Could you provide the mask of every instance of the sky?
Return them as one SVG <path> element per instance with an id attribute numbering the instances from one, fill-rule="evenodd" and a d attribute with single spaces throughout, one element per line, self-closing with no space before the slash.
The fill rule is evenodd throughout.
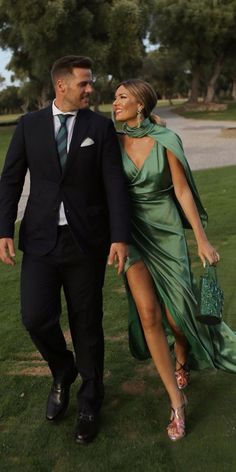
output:
<path id="1" fill-rule="evenodd" d="M 1 48 L 0 51 L 0 74 L 6 79 L 6 83 L 5 81 L 4 86 L 10 85 L 11 83 L 10 78 L 12 73 L 7 70 L 5 68 L 7 64 L 10 60 L 11 56 L 11 52 L 9 50 L 3 51 Z"/>

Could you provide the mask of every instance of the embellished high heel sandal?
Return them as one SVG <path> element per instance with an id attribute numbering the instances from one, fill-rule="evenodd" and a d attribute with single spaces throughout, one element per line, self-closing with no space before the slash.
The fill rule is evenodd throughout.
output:
<path id="1" fill-rule="evenodd" d="M 187 363 L 181 364 L 176 358 L 176 362 L 181 366 L 179 368 L 175 370 L 175 375 L 178 386 L 178 387 L 180 390 L 184 389 L 189 385 L 190 381 L 190 370 Z"/>
<path id="2" fill-rule="evenodd" d="M 169 437 L 172 441 L 176 441 L 182 439 L 185 435 L 186 434 L 185 429 L 185 409 L 187 405 L 187 400 L 186 396 L 183 394 L 183 402 L 181 406 L 174 409 L 172 406 L 171 411 L 171 415 L 170 422 L 167 428 L 167 432 Z"/>

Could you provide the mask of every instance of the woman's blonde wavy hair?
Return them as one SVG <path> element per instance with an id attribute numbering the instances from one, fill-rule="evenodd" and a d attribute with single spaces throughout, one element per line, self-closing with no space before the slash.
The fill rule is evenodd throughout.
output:
<path id="1" fill-rule="evenodd" d="M 121 86 L 124 86 L 139 102 L 143 104 L 144 107 L 142 111 L 144 118 L 149 117 L 153 123 L 156 123 L 165 126 L 166 125 L 165 121 L 161 119 L 158 115 L 152 115 L 151 113 L 157 104 L 158 99 L 157 94 L 152 86 L 147 82 L 143 80 L 135 78 L 136 79 L 128 79 L 121 82 L 117 85 L 116 90 Z"/>

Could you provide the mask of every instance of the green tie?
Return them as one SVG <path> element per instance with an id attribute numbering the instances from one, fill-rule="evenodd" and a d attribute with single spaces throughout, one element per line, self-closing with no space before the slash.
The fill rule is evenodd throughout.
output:
<path id="1" fill-rule="evenodd" d="M 67 158 L 67 137 L 68 133 L 66 123 L 67 119 L 73 115 L 67 114 L 59 114 L 57 115 L 60 121 L 61 125 L 56 137 L 57 148 L 60 162 L 61 166 L 62 171 L 63 170 L 65 166 Z"/>

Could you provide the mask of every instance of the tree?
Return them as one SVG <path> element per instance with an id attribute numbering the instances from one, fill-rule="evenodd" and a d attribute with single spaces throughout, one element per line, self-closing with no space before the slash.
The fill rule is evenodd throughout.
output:
<path id="1" fill-rule="evenodd" d="M 221 73 L 225 67 L 228 60 L 229 60 L 235 63 L 236 33 L 235 29 L 236 25 L 236 1 L 234 0 L 223 1 L 219 0 L 215 0 L 213 3 L 213 8 L 208 10 L 208 16 L 209 26 L 206 37 L 205 51 L 209 59 L 208 63 L 205 64 L 205 71 L 207 87 L 205 99 L 206 103 L 212 102 L 214 98 L 218 79 L 219 79 Z"/>
<path id="2" fill-rule="evenodd" d="M 143 60 L 145 54 L 145 50 L 143 40 L 146 38 L 150 24 L 152 8 L 155 0 L 147 0 L 144 2 L 141 0 L 112 0 L 111 8 L 107 17 L 108 37 L 106 55 L 104 53 L 104 60 L 96 75 L 96 85 L 97 93 L 96 97 L 105 99 L 112 100 L 114 96 L 114 88 L 118 82 L 125 78 L 136 76 L 141 73 Z"/>
<path id="3" fill-rule="evenodd" d="M 170 103 L 174 95 L 178 95 L 187 96 L 189 87 L 188 80 L 188 76 L 186 72 L 186 61 L 183 60 L 181 53 L 178 50 L 161 47 L 156 50 L 148 53 L 143 62 L 142 77 L 152 84 L 160 97 L 169 99 Z"/>
<path id="4" fill-rule="evenodd" d="M 0 88 L 1 90 L 2 86 L 4 86 L 5 79 L 4 78 L 0 73 Z"/>
<path id="5" fill-rule="evenodd" d="M 53 94 L 49 76 L 49 71 L 54 60 L 63 55 L 72 54 L 88 55 L 95 59 L 94 68 L 95 77 L 100 84 L 106 75 L 108 84 L 110 75 L 118 80 L 136 73 L 142 64 L 142 58 L 145 52 L 142 40 L 147 33 L 151 8 L 154 0 L 146 0 L 145 4 L 140 0 L 40 0 L 17 0 L 0 0 L 0 46 L 11 48 L 12 58 L 8 66 L 14 73 L 16 77 L 26 83 L 30 80 L 30 92 L 35 94 L 35 101 L 40 106 L 44 105 Z"/>
<path id="6" fill-rule="evenodd" d="M 107 48 L 107 24 L 106 20 L 111 4 L 111 0 L 69 0 L 65 1 L 61 0 L 20 0 L 2 0 L 0 4 L 0 46 L 10 48 L 13 54 L 8 68 L 14 71 L 16 77 L 23 81 L 30 80 L 34 85 L 34 89 L 38 95 L 38 101 L 40 105 L 44 104 L 52 93 L 49 72 L 52 64 L 58 57 L 68 54 L 90 55 L 96 58 L 97 69 L 103 63 Z"/>
<path id="7" fill-rule="evenodd" d="M 231 60 L 229 57 L 224 67 L 224 69 L 219 79 L 220 79 L 221 89 L 223 89 L 224 93 L 227 97 L 232 99 L 236 101 L 236 62 Z"/>
<path id="8" fill-rule="evenodd" d="M 13 86 L 9 86 L 0 92 L 0 113 L 5 114 L 12 113 L 16 113 L 21 111 L 22 103 L 22 101 L 18 94 L 18 87 Z"/>
<path id="9" fill-rule="evenodd" d="M 163 45 L 170 48 L 179 48 L 184 58 L 189 61 L 192 78 L 191 91 L 189 100 L 195 102 L 198 98 L 200 81 L 201 77 L 205 77 L 207 90 L 206 99 L 208 101 L 213 99 L 216 82 L 228 55 L 232 55 L 232 52 L 236 45 L 236 30 L 235 26 L 236 18 L 236 0 L 200 0 L 197 2 L 194 0 L 156 0 L 155 4 L 153 21 L 151 30 L 150 39 L 154 42 L 158 41 Z"/>
<path id="10" fill-rule="evenodd" d="M 144 20 L 146 10 L 142 9 L 142 2 L 133 0 L 119 0 L 114 2 L 110 12 L 108 32 L 109 40 L 108 64 L 109 68 L 109 73 L 113 75 L 119 81 L 130 76 L 135 76 L 142 66 L 142 61 L 145 51 L 142 39 L 145 32 L 143 26 L 143 18 Z"/>
<path id="11" fill-rule="evenodd" d="M 142 40 L 146 37 L 154 0 L 148 0 L 144 3 L 140 0 L 69 0 L 65 1 L 61 0 L 17 0 L 2 0 L 0 4 L 0 46 L 10 48 L 13 53 L 8 68 L 14 71 L 16 77 L 26 83 L 30 80 L 31 86 L 27 84 L 24 88 L 35 94 L 39 106 L 43 105 L 52 93 L 48 71 L 56 58 L 66 54 L 82 54 L 96 58 L 94 69 L 98 84 L 102 84 L 106 79 L 108 86 L 113 78 L 120 80 L 124 77 L 135 75 L 140 68 L 145 51 Z"/>

